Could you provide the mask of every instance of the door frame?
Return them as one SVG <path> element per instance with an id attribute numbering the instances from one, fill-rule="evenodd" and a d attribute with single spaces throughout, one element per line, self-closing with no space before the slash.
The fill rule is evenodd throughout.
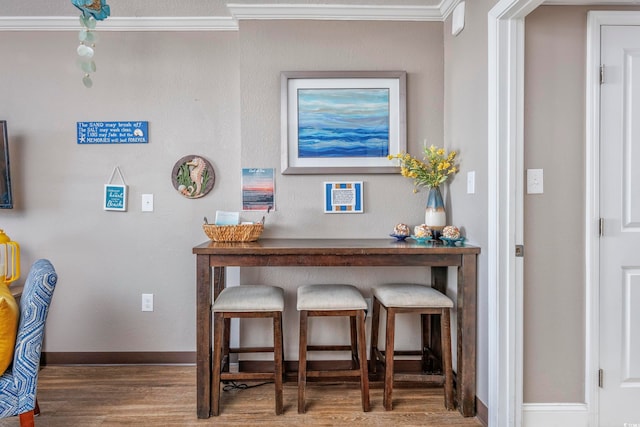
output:
<path id="1" fill-rule="evenodd" d="M 587 38 L 587 75 L 586 98 L 586 179 L 585 197 L 586 204 L 585 215 L 585 242 L 586 316 L 586 324 L 587 364 L 590 370 L 586 374 L 585 392 L 590 404 L 590 421 L 596 426 L 599 419 L 599 389 L 596 373 L 600 366 L 599 352 L 600 342 L 599 328 L 600 324 L 600 306 L 599 302 L 600 282 L 599 219 L 600 191 L 600 88 L 601 26 L 606 25 L 633 25 L 640 26 L 640 11 L 591 11 L 588 15 Z"/>
<path id="2" fill-rule="evenodd" d="M 523 156 L 524 98 L 524 18 L 544 0 L 500 0 L 488 13 L 488 170 L 497 172 L 488 176 L 488 344 L 489 426 L 522 426 L 523 394 L 523 281 L 522 258 L 515 258 L 515 245 L 522 243 L 523 227 L 523 188 L 524 166 Z M 598 344 L 598 290 L 594 259 L 598 259 L 597 236 L 594 232 L 594 213 L 599 201 L 598 189 L 594 182 L 599 183 L 597 149 L 594 145 L 594 131 L 599 131 L 599 123 L 594 129 L 594 91 L 593 80 L 597 69 L 590 65 L 587 74 L 586 161 L 585 258 L 586 284 L 585 333 L 585 405 L 575 405 L 566 409 L 589 417 L 591 425 L 597 425 L 598 413 L 597 394 Z M 633 12 L 602 12 L 592 12 L 588 25 L 589 46 L 593 47 L 593 28 L 596 22 L 628 16 Z M 581 5 L 612 2 L 583 0 L 549 0 L 548 4 Z M 591 64 L 595 52 L 588 48 L 587 64 Z M 633 5 L 632 0 L 615 2 Z"/>
<path id="3" fill-rule="evenodd" d="M 488 13 L 488 161 L 487 170 L 497 172 L 488 174 L 488 349 L 488 384 L 489 388 L 488 423 L 491 427 L 518 427 L 522 425 L 523 383 L 523 259 L 515 257 L 515 246 L 523 242 L 523 187 L 524 165 L 523 151 L 524 107 L 524 18 L 544 0 L 501 0 Z"/>

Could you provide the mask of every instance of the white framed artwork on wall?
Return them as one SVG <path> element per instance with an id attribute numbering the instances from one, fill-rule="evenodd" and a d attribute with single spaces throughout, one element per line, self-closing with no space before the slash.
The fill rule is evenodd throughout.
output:
<path id="1" fill-rule="evenodd" d="M 281 73 L 281 174 L 393 173 L 397 173 L 400 169 L 388 160 L 387 156 L 406 151 L 406 71 L 337 72 L 317 72 L 295 71 Z"/>

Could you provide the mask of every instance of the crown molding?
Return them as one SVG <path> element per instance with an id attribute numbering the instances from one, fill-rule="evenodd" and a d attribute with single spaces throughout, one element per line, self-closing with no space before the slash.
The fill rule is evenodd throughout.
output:
<path id="1" fill-rule="evenodd" d="M 441 15 L 442 21 L 446 20 L 451 13 L 452 13 L 455 8 L 462 0 L 442 0 L 439 6 L 440 13 Z"/>
<path id="2" fill-rule="evenodd" d="M 226 17 L 111 17 L 98 23 L 97 28 L 102 31 L 237 31 L 239 20 L 355 20 L 378 21 L 444 21 L 461 0 L 441 0 L 440 4 L 435 6 L 367 5 L 294 4 L 227 4 L 231 16 Z M 57 16 L 6 16 L 0 18 L 0 31 L 74 31 L 79 29 L 78 17 Z M 551 4 L 562 1 L 571 3 L 571 0 L 547 0 Z"/>
<path id="3" fill-rule="evenodd" d="M 228 4 L 227 6 L 233 18 L 237 20 L 290 20 L 294 19 L 327 20 L 410 21 L 442 21 L 441 6 L 398 6 L 376 5 L 339 5 L 317 4 Z M 441 4 L 446 3 L 458 0 L 443 0 Z"/>
<path id="4" fill-rule="evenodd" d="M 106 20 L 98 22 L 96 30 L 105 31 L 238 31 L 238 23 L 231 17 L 111 17 Z M 35 17 L 13 17 L 0 17 L 0 31 L 76 31 L 80 29 L 79 17 L 51 17 L 47 16 Z"/>

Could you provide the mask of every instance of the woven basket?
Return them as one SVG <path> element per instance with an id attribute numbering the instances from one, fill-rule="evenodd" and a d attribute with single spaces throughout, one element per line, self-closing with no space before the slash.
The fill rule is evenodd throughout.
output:
<path id="1" fill-rule="evenodd" d="M 264 223 L 260 222 L 255 224 L 227 225 L 223 225 L 203 224 L 203 230 L 210 239 L 216 242 L 249 242 L 256 241 L 260 236 L 264 229 Z"/>

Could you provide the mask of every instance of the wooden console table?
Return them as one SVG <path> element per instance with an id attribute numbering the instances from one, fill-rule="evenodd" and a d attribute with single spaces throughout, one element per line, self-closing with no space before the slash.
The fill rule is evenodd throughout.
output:
<path id="1" fill-rule="evenodd" d="M 476 305 L 477 259 L 480 249 L 474 246 L 450 247 L 436 243 L 418 244 L 413 241 L 397 242 L 390 239 L 261 239 L 255 242 L 224 243 L 208 241 L 193 248 L 192 252 L 196 255 L 197 317 L 196 321 L 197 335 L 197 418 L 209 418 L 211 409 L 212 347 L 212 302 L 225 287 L 225 267 L 232 266 L 246 267 L 265 266 L 378 266 L 402 266 L 431 267 L 431 285 L 441 291 L 446 289 L 448 266 L 458 266 L 457 295 L 457 344 L 456 397 L 459 411 L 465 416 L 475 416 L 476 364 Z"/>

